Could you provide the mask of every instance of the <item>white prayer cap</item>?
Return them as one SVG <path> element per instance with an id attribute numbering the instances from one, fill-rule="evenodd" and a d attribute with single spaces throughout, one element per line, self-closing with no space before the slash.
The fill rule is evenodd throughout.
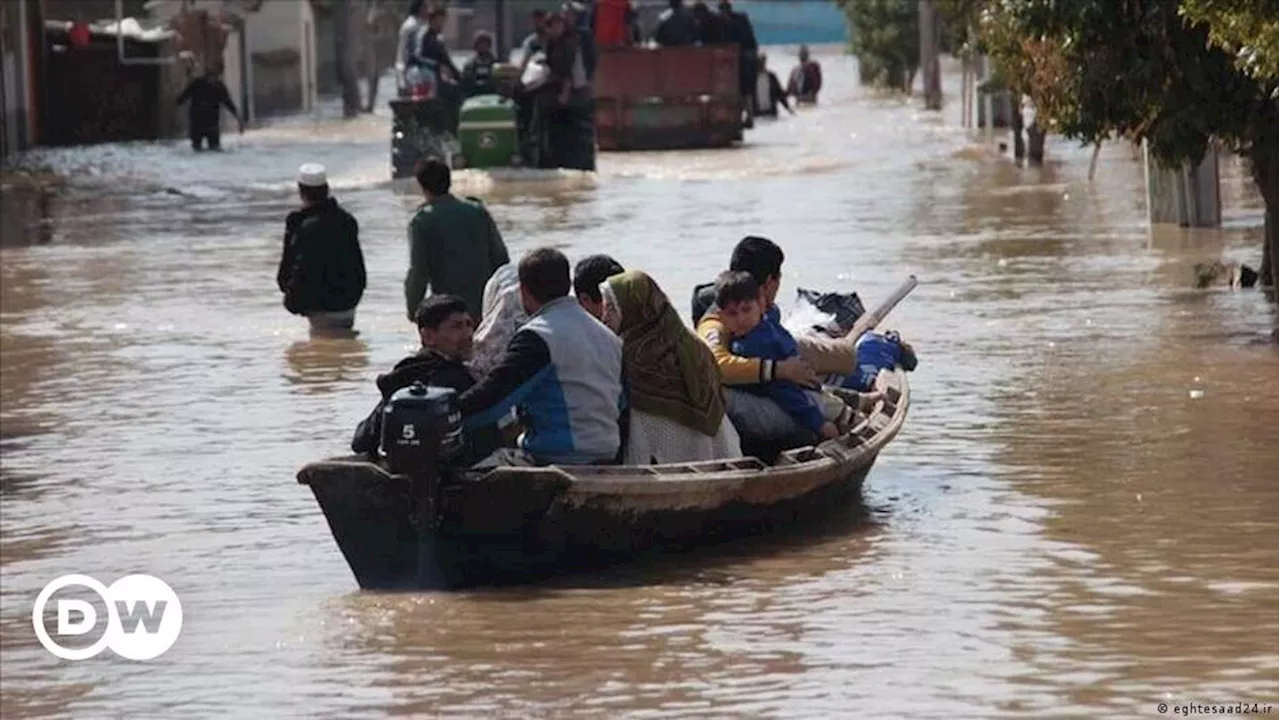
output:
<path id="1" fill-rule="evenodd" d="M 327 185 L 326 170 L 323 165 L 316 163 L 308 163 L 300 166 L 298 173 L 298 184 L 311 187 L 319 187 Z"/>

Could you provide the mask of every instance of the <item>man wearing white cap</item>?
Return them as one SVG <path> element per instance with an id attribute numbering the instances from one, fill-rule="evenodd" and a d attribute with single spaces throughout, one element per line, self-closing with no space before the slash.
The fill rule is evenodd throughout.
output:
<path id="1" fill-rule="evenodd" d="M 358 237 L 358 224 L 354 217 L 341 208 L 330 194 L 324 165 L 308 162 L 299 168 L 297 181 L 302 207 L 287 216 L 283 251 L 277 277 L 278 285 L 284 296 L 284 305 L 289 312 L 308 317 L 313 330 L 350 330 L 354 324 L 355 309 L 366 287 L 366 271 Z"/>

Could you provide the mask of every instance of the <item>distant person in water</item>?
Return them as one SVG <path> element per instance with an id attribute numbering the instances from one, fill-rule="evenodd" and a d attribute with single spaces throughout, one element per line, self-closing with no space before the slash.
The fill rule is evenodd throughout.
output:
<path id="1" fill-rule="evenodd" d="M 767 56 L 762 52 L 758 58 L 759 75 L 756 80 L 755 94 L 753 99 L 756 104 L 755 113 L 760 116 L 773 117 L 778 116 L 778 105 L 782 106 L 790 113 L 794 115 L 795 111 L 791 106 L 776 74 L 767 68 Z"/>
<path id="2" fill-rule="evenodd" d="M 201 151 L 205 142 L 210 150 L 220 150 L 220 113 L 223 106 L 236 118 L 240 134 L 244 133 L 244 123 L 221 78 L 222 68 L 220 64 L 215 62 L 209 66 L 205 74 L 192 80 L 180 94 L 176 101 L 177 106 L 188 102 L 188 122 L 189 136 L 194 150 Z"/>
<path id="3" fill-rule="evenodd" d="M 801 45 L 798 54 L 799 63 L 791 72 L 787 88 L 787 94 L 796 97 L 798 103 L 813 104 L 817 102 L 818 94 L 822 86 L 822 74 L 820 64 L 811 59 L 809 50 L 806 45 Z"/>
<path id="4" fill-rule="evenodd" d="M 284 305 L 289 312 L 307 317 L 314 331 L 350 331 L 354 324 L 355 310 L 366 287 L 366 270 L 358 236 L 358 224 L 354 217 L 341 208 L 330 194 L 325 168 L 320 164 L 309 163 L 301 166 L 297 180 L 302 207 L 287 216 L 283 251 L 277 275 L 279 289 L 284 295 Z"/>

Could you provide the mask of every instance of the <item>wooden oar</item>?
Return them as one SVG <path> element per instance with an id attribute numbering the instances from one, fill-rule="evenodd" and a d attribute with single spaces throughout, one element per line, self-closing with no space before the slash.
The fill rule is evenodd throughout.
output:
<path id="1" fill-rule="evenodd" d="M 863 334 L 875 328 L 907 295 L 911 293 L 918 284 L 917 276 L 911 275 L 891 295 L 874 310 L 863 314 L 854 324 L 850 331 L 845 337 L 854 342 Z"/>

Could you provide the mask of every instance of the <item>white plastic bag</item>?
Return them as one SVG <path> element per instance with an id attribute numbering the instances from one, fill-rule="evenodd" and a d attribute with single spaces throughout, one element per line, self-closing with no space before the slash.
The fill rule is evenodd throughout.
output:
<path id="1" fill-rule="evenodd" d="M 545 84 L 550 78 L 550 70 L 546 62 L 546 55 L 540 51 L 533 55 L 521 75 L 520 82 L 524 90 L 533 90 Z"/>

